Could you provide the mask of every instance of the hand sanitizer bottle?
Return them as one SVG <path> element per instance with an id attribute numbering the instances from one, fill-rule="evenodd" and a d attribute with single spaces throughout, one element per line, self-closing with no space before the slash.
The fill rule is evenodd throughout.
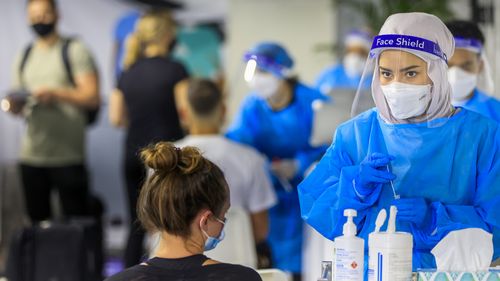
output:
<path id="1" fill-rule="evenodd" d="M 336 281 L 363 281 L 364 271 L 364 239 L 355 236 L 357 233 L 356 226 L 353 221 L 353 217 L 357 216 L 357 211 L 353 209 L 346 209 L 343 214 L 347 217 L 347 221 L 343 227 L 343 236 L 340 236 L 335 239 L 335 270 L 334 272 Z"/>

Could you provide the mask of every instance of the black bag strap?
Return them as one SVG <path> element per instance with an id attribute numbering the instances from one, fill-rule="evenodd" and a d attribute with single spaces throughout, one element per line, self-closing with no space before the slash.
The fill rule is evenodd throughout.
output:
<path id="1" fill-rule="evenodd" d="M 76 86 L 76 84 L 73 73 L 73 69 L 71 63 L 69 53 L 69 49 L 71 42 L 75 40 L 70 37 L 68 38 L 63 38 L 63 43 L 61 53 L 61 55 L 66 74 L 68 80 L 72 86 Z M 19 72 L 20 86 L 25 89 L 26 85 L 23 77 L 23 73 L 28 59 L 33 47 L 33 43 L 30 43 L 26 48 L 23 54 L 20 64 L 19 68 Z M 86 110 L 87 120 L 87 125 L 93 125 L 97 120 L 97 116 L 99 111 L 99 108 Z"/>
<path id="2" fill-rule="evenodd" d="M 30 43 L 25 49 L 22 56 L 19 66 L 18 72 L 20 84 L 21 88 L 26 88 L 25 81 L 23 75 L 26 64 L 29 56 L 31 52 L 33 47 L 33 43 Z"/>
<path id="3" fill-rule="evenodd" d="M 67 78 L 71 85 L 75 87 L 76 83 L 74 79 L 73 70 L 71 64 L 69 53 L 69 49 L 70 45 L 73 40 L 73 38 L 68 37 L 70 38 L 64 38 L 63 40 L 62 51 L 62 58 L 63 62 L 66 72 Z M 98 113 L 99 112 L 99 108 L 95 108 L 97 109 L 89 109 L 85 110 L 86 112 L 87 121 L 87 125 L 92 125 L 96 122 Z"/>
<path id="4" fill-rule="evenodd" d="M 72 86 L 76 85 L 73 74 L 73 72 L 69 56 L 69 47 L 73 39 L 71 38 L 64 38 L 62 48 L 61 55 L 68 80 Z M 33 43 L 30 43 L 25 49 L 22 56 L 19 67 L 19 76 L 21 87 L 25 89 L 25 82 L 23 76 L 24 70 L 30 54 L 33 48 Z"/>
<path id="5" fill-rule="evenodd" d="M 74 79 L 73 72 L 69 56 L 69 47 L 71 43 L 74 40 L 71 38 L 65 38 L 64 40 L 63 38 L 62 55 L 63 62 L 66 72 L 68 81 L 70 82 L 72 86 L 76 86 L 75 80 Z"/>

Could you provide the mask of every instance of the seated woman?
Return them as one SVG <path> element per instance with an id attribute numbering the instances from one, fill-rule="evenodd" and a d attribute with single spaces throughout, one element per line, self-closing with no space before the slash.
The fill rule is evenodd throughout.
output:
<path id="1" fill-rule="evenodd" d="M 106 279 L 110 281 L 141 280 L 228 280 L 260 281 L 260 277 L 254 270 L 238 265 L 220 263 L 205 256 L 202 252 L 214 249 L 224 236 L 225 215 L 230 206 L 229 201 L 229 191 L 227 183 L 222 172 L 215 164 L 204 158 L 198 150 L 192 147 L 187 147 L 180 149 L 167 142 L 160 142 L 141 151 L 140 156 L 144 163 L 152 170 L 151 175 L 144 185 L 140 193 L 137 209 L 139 220 L 148 231 L 160 232 L 160 241 L 153 258 Z"/>
<path id="2" fill-rule="evenodd" d="M 380 209 L 394 205 L 398 208 L 397 229 L 413 234 L 413 268 L 436 268 L 435 260 L 430 250 L 451 231 L 466 228 L 481 228 L 493 234 L 495 251 L 494 258 L 500 257 L 500 128 L 497 123 L 467 109 L 451 106 L 451 91 L 447 76 L 447 59 L 453 55 L 454 41 L 452 34 L 437 17 L 422 13 L 394 14 L 388 18 L 373 43 L 364 77 L 373 77 L 372 94 L 376 107 L 362 113 L 337 128 L 334 141 L 316 168 L 299 186 L 302 217 L 319 232 L 331 240 L 341 234 L 344 222 L 343 211 L 348 208 L 357 209 L 358 215 L 355 221 L 358 227 L 358 235 L 367 241 L 369 233 L 374 230 L 376 217 Z M 364 98 L 359 95 L 356 100 Z"/>

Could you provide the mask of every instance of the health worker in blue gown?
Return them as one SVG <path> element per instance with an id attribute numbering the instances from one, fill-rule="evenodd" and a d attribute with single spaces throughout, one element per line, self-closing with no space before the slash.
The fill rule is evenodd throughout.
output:
<path id="1" fill-rule="evenodd" d="M 451 91 L 447 76 L 447 59 L 454 54 L 454 38 L 443 22 L 433 15 L 422 13 L 403 13 L 390 16 L 374 39 L 368 63 L 373 64 L 372 96 L 361 96 L 356 99 L 371 98 L 377 106 L 363 112 L 340 126 L 335 133 L 334 141 L 312 173 L 298 186 L 302 216 L 304 220 L 327 238 L 332 239 L 342 234 L 342 227 L 346 220 L 343 216 L 343 211 L 348 208 L 357 209 L 358 215 L 355 219 L 359 236 L 368 241 L 368 234 L 374 230 L 376 216 L 381 208 L 389 209 L 391 204 L 397 207 L 397 230 L 411 233 L 414 241 L 413 254 L 413 268 L 436 268 L 435 260 L 430 251 L 437 243 L 451 231 L 466 228 L 481 228 L 494 235 L 494 259 L 500 255 L 500 128 L 496 122 L 472 111 L 451 105 Z"/>
<path id="2" fill-rule="evenodd" d="M 456 20 L 445 23 L 455 38 L 455 51 L 452 57 L 448 61 L 449 68 L 448 73 L 449 79 L 452 89 L 452 104 L 456 106 L 460 106 L 469 110 L 479 113 L 500 123 L 500 101 L 491 96 L 493 89 L 493 81 L 491 77 L 489 63 L 486 57 L 484 48 L 485 40 L 484 36 L 477 24 L 469 21 Z"/>
<path id="3" fill-rule="evenodd" d="M 367 31 L 360 29 L 355 29 L 347 34 L 344 41 L 344 55 L 341 62 L 327 68 L 321 72 L 316 81 L 316 88 L 320 90 L 323 94 L 328 95 L 335 96 L 337 90 L 349 90 L 356 91 L 360 82 L 365 65 L 366 59 L 372 43 L 372 35 Z"/>
<path id="4" fill-rule="evenodd" d="M 274 267 L 293 273 L 296 280 L 300 278 L 301 266 L 301 254 L 303 225 L 300 214 L 299 202 L 296 188 L 302 179 L 305 171 L 315 161 L 319 160 L 328 146 L 313 147 L 309 142 L 311 135 L 314 115 L 312 105 L 315 100 L 326 100 L 327 98 L 317 91 L 306 86 L 290 76 L 293 61 L 286 50 L 278 44 L 271 42 L 262 42 L 250 49 L 243 57 L 246 63 L 245 79 L 252 90 L 243 102 L 239 113 L 227 133 L 227 137 L 234 140 L 254 147 L 266 156 L 270 164 L 270 171 L 279 201 L 277 205 L 270 210 L 270 226 L 269 243 L 271 247 Z"/>

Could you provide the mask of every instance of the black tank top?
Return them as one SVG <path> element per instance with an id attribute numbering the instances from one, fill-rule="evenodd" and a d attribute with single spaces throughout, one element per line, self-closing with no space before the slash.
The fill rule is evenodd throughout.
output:
<path id="1" fill-rule="evenodd" d="M 105 280 L 108 281 L 182 281 L 237 281 L 262 281 L 260 277 L 256 271 L 245 266 L 222 263 L 202 266 L 209 258 L 201 254 L 178 259 L 152 258 L 144 263 L 130 268 Z"/>

